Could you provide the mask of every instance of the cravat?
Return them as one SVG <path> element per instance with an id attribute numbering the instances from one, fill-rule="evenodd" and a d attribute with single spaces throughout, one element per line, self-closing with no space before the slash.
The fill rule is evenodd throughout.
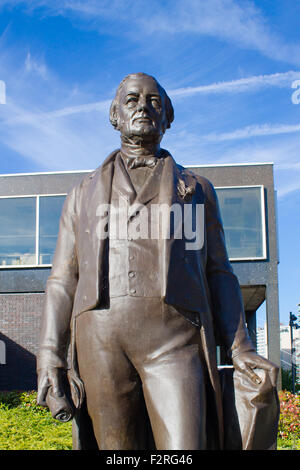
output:
<path id="1" fill-rule="evenodd" d="M 127 165 L 128 169 L 132 169 L 140 167 L 145 167 L 154 168 L 157 162 L 157 157 L 151 156 L 147 157 L 143 157 L 127 158 Z"/>

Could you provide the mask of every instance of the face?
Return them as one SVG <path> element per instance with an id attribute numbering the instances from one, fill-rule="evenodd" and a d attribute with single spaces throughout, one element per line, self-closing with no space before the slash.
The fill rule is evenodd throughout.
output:
<path id="1" fill-rule="evenodd" d="M 157 84 L 153 79 L 145 77 L 139 78 L 131 78 L 127 80 L 120 91 L 118 111 L 118 128 L 123 136 L 131 137 L 136 136 L 153 138 L 163 136 L 165 129 L 165 108 L 163 96 Z"/>

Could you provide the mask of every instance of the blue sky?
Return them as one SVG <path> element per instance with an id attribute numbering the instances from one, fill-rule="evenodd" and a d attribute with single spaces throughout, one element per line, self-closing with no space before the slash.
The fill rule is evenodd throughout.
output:
<path id="1" fill-rule="evenodd" d="M 119 146 L 119 136 L 108 121 L 109 105 L 119 81 L 128 73 L 141 71 L 154 75 L 170 94 L 175 110 L 175 121 L 163 139 L 163 147 L 168 148 L 178 163 L 191 164 L 273 162 L 278 200 L 278 211 L 280 254 L 279 276 L 281 321 L 287 322 L 289 311 L 295 311 L 300 298 L 300 216 L 300 103 L 300 95 L 291 85 L 300 86 L 300 32 L 299 24 L 300 3 L 292 0 L 159 0 L 85 0 L 0 0 L 0 79 L 6 83 L 6 104 L 0 104 L 0 173 L 92 169 L 99 165 L 110 151 Z"/>

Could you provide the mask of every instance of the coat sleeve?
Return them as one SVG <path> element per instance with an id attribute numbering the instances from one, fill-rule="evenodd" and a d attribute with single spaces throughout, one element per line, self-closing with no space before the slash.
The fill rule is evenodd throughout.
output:
<path id="1" fill-rule="evenodd" d="M 39 345 L 39 351 L 37 357 L 37 370 L 52 367 L 67 368 L 67 355 L 70 338 L 70 324 L 73 306 L 73 302 L 78 280 L 78 268 L 75 239 L 75 227 L 76 213 L 75 208 L 76 196 L 76 188 L 74 188 L 67 197 L 64 204 L 60 220 L 59 231 L 51 272 L 47 282 L 46 291 L 46 297 L 42 320 Z"/>
<path id="2" fill-rule="evenodd" d="M 228 356 L 231 358 L 242 352 L 255 350 L 254 346 L 250 339 L 246 325 L 245 318 L 242 295 L 238 280 L 233 271 L 228 258 L 225 242 L 224 232 L 216 193 L 211 183 L 206 180 L 205 185 L 205 192 L 206 196 L 205 211 L 207 246 L 207 257 L 206 274 L 211 296 L 213 316 L 217 332 L 223 346 L 225 346 Z"/>

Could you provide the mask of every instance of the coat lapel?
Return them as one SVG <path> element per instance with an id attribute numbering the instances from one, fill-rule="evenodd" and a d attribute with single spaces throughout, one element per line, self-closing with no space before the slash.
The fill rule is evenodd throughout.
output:
<path id="1" fill-rule="evenodd" d="M 115 168 L 114 177 L 113 181 L 114 189 L 119 195 L 131 204 L 133 203 L 136 197 L 136 192 L 130 179 L 128 172 L 127 172 L 121 156 L 120 157 L 120 153 L 116 158 L 115 163 Z"/>
<path id="2" fill-rule="evenodd" d="M 97 221 L 96 219 L 99 212 L 99 206 L 102 204 L 109 204 L 111 196 L 112 182 L 114 171 L 114 164 L 118 151 L 118 150 L 110 154 L 100 167 L 92 173 L 89 176 L 87 191 L 86 204 L 86 212 L 88 224 L 92 228 Z"/>
<path id="3" fill-rule="evenodd" d="M 181 203 L 189 202 L 192 196 L 195 192 L 196 182 L 196 178 L 187 170 L 181 170 L 179 166 L 176 163 L 171 155 L 167 153 L 167 155 L 164 159 L 164 166 L 161 177 L 159 197 L 161 203 L 166 202 L 173 204 L 176 203 Z"/>
<path id="4" fill-rule="evenodd" d="M 85 203 L 84 213 L 82 215 L 82 221 L 81 225 L 85 233 L 83 236 L 88 237 L 89 248 L 87 254 L 91 254 L 94 259 L 97 252 L 100 255 L 96 256 L 97 270 L 99 274 L 99 260 L 102 260 L 103 251 L 105 238 L 102 231 L 107 222 L 108 219 L 106 211 L 109 211 L 109 207 L 111 196 L 112 183 L 114 172 L 114 164 L 118 151 L 118 150 L 110 154 L 108 158 L 104 161 L 102 165 L 89 176 L 87 184 L 86 194 L 83 199 Z M 87 260 L 89 265 L 94 263 L 96 259 Z"/>
<path id="5" fill-rule="evenodd" d="M 182 217 L 184 213 L 183 204 L 189 200 L 189 199 L 195 191 L 196 179 L 190 175 L 187 175 L 181 171 L 170 154 L 168 154 L 164 160 L 164 166 L 161 178 L 159 196 L 159 204 L 166 204 L 170 207 L 175 204 L 179 204 L 180 206 Z M 161 241 L 161 245 L 163 264 L 163 291 L 165 295 L 167 291 L 167 285 L 169 274 L 170 257 L 175 235 L 178 229 L 182 231 L 182 225 L 179 226 L 174 228 L 174 230 L 168 238 L 163 237 Z"/>

